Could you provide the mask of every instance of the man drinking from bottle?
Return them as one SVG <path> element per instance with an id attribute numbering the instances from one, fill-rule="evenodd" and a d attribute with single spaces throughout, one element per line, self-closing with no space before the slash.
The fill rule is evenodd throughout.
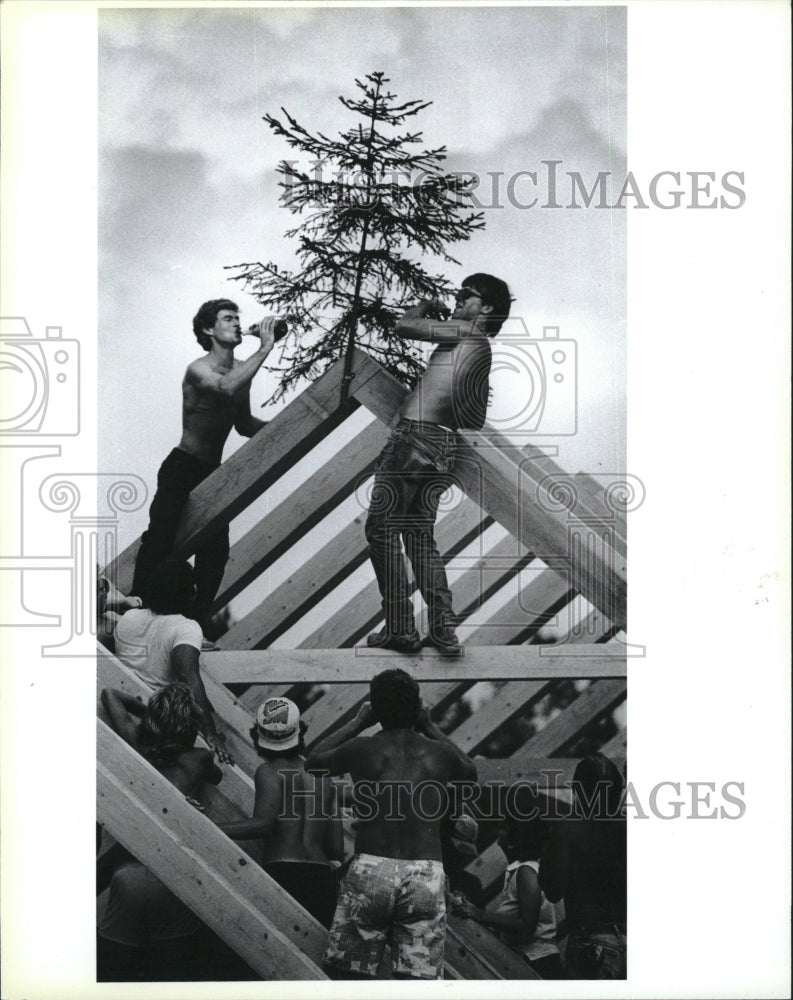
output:
<path id="1" fill-rule="evenodd" d="M 136 563 L 132 592 L 141 596 L 154 569 L 171 553 L 181 516 L 191 491 L 220 465 L 224 445 L 232 428 L 245 437 L 252 437 L 266 423 L 250 414 L 249 385 L 271 351 L 275 341 L 286 332 L 285 322 L 277 317 L 266 317 L 247 331 L 259 337 L 260 347 L 246 360 L 235 359 L 234 352 L 242 338 L 238 306 L 227 298 L 204 302 L 193 319 L 193 331 L 200 345 L 207 353 L 193 361 L 187 368 L 182 384 L 182 437 L 177 447 L 167 456 L 158 473 L 157 490 L 149 512 L 149 527 L 143 535 Z M 228 528 L 224 526 L 195 551 L 195 580 L 197 589 L 192 615 L 199 624 L 204 625 L 223 575 L 229 552 Z"/>

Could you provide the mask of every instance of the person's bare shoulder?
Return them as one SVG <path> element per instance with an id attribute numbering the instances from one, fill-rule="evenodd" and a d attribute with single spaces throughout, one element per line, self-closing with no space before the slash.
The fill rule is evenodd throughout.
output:
<path id="1" fill-rule="evenodd" d="M 460 758 L 449 745 L 425 738 L 430 747 L 427 752 L 431 755 L 432 762 L 437 771 L 440 780 L 457 780 L 460 767 Z"/>
<path id="2" fill-rule="evenodd" d="M 189 364 L 185 371 L 184 381 L 193 384 L 199 382 L 201 378 L 211 374 L 213 370 L 208 355 L 204 355 L 196 359 Z"/>
<path id="3" fill-rule="evenodd" d="M 266 760 L 263 759 L 256 769 L 254 780 L 257 785 L 264 785 L 277 781 L 279 774 L 276 761 Z"/>

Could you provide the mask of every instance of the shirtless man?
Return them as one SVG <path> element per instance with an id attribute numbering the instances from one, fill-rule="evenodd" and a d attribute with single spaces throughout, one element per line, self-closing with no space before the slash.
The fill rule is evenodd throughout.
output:
<path id="1" fill-rule="evenodd" d="M 489 338 L 494 337 L 509 314 L 511 298 L 507 284 L 492 275 L 479 273 L 467 277 L 456 297 L 452 316 L 439 300 L 426 300 L 406 312 L 395 328 L 397 335 L 438 344 L 418 385 L 403 404 L 397 424 L 379 460 L 365 529 L 370 556 L 383 601 L 385 628 L 368 636 L 368 645 L 415 653 L 422 644 L 415 625 L 400 538 L 429 612 L 429 634 L 426 641 L 448 654 L 458 654 L 461 648 L 453 627 L 455 620 L 444 565 L 434 540 L 434 526 L 440 497 L 452 482 L 451 473 L 456 459 L 457 429 L 482 429 L 488 404 L 491 351 Z"/>
<path id="2" fill-rule="evenodd" d="M 475 782 L 477 768 L 432 722 L 420 699 L 418 685 L 404 670 L 384 670 L 371 680 L 370 701 L 363 704 L 355 719 L 318 744 L 306 760 L 306 770 L 352 775 L 359 818 L 353 861 L 343 881 L 325 956 L 326 970 L 331 978 L 368 979 L 376 976 L 387 941 L 391 946 L 394 979 L 436 979 L 442 977 L 446 924 L 445 887 L 440 830 L 446 786 L 452 782 Z M 358 735 L 379 721 L 383 729 L 369 738 Z"/>
<path id="3" fill-rule="evenodd" d="M 267 317 L 247 331 L 259 335 L 260 347 L 244 361 L 234 358 L 234 350 L 242 338 L 238 306 L 230 300 L 219 299 L 203 303 L 193 321 L 193 329 L 200 346 L 208 353 L 188 365 L 182 384 L 182 438 L 163 463 L 158 474 L 157 491 L 150 508 L 148 530 L 144 532 L 136 562 L 132 593 L 143 597 L 147 580 L 157 565 L 171 553 L 182 513 L 191 491 L 220 465 L 224 446 L 232 427 L 245 437 L 252 437 L 266 423 L 251 415 L 249 393 L 250 383 L 271 351 L 276 338 L 276 327 L 281 324 L 280 334 L 286 327 L 277 317 Z M 197 589 L 193 617 L 203 626 L 221 581 L 229 551 L 228 527 L 221 529 L 194 552 Z"/>
<path id="4" fill-rule="evenodd" d="M 264 762 L 257 769 L 255 777 L 255 801 L 252 819 L 220 824 L 220 828 L 229 836 L 238 840 L 261 839 L 263 851 L 262 866 L 279 884 L 326 927 L 330 927 L 336 905 L 337 885 L 335 870 L 329 862 L 343 858 L 343 836 L 340 811 L 337 807 L 335 787 L 328 779 L 307 774 L 305 770 L 303 727 L 297 706 L 288 698 L 268 698 L 258 707 L 256 724 L 250 729 L 253 743 Z"/>

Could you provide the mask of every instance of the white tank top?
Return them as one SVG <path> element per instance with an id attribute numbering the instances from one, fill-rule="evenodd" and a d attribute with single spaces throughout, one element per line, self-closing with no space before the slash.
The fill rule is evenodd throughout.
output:
<path id="1" fill-rule="evenodd" d="M 533 937 L 528 941 L 524 941 L 517 935 L 505 933 L 504 937 L 507 943 L 530 960 L 534 960 L 559 953 L 556 943 L 556 921 L 554 908 L 541 891 L 541 902 L 537 925 Z M 506 869 L 504 885 L 498 903 L 498 913 L 519 917 L 520 913 L 517 886 L 517 871 L 522 866 L 530 867 L 537 875 L 540 862 L 532 860 L 511 862 Z"/>

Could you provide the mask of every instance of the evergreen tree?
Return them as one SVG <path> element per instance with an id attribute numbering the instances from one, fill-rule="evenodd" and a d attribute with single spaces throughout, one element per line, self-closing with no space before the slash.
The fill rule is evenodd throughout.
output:
<path id="1" fill-rule="evenodd" d="M 446 251 L 446 245 L 469 239 L 473 231 L 484 228 L 483 214 L 470 210 L 470 180 L 441 171 L 447 147 L 416 150 L 423 133 L 398 130 L 432 103 L 413 101 L 402 103 L 384 87 L 390 81 L 379 71 L 355 81 L 360 92 L 355 99 L 340 97 L 341 103 L 361 120 L 334 140 L 319 132 L 313 135 L 283 109 L 285 123 L 268 114 L 263 119 L 291 147 L 310 157 L 310 173 L 296 161 L 282 160 L 279 165 L 281 201 L 303 220 L 284 235 L 298 241 L 296 255 L 300 265 L 292 272 L 273 262 L 234 265 L 235 275 L 263 306 L 288 317 L 289 333 L 283 342 L 279 384 L 270 401 L 275 401 L 303 378 L 315 379 L 342 356 L 346 359 L 343 403 L 351 376 L 352 350 L 357 342 L 402 382 L 412 387 L 423 370 L 419 349 L 409 341 L 391 335 L 400 312 L 421 297 L 448 297 L 453 287 L 441 274 L 429 274 L 421 264 L 427 254 L 454 265 L 460 263 Z"/>

